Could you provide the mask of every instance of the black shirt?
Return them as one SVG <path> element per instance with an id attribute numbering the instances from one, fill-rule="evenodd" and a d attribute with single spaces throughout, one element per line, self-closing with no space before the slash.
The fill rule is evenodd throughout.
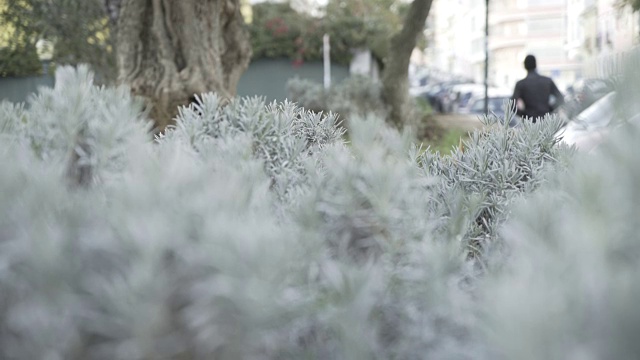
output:
<path id="1" fill-rule="evenodd" d="M 529 117 L 534 120 L 539 117 L 542 117 L 554 110 L 550 104 L 550 96 L 554 95 L 556 98 L 555 108 L 564 102 L 563 96 L 551 78 L 540 75 L 534 71 L 529 71 L 527 77 L 517 82 L 513 94 L 512 99 L 516 101 L 520 98 L 526 107 L 522 110 L 518 109 L 517 114 L 524 117 Z"/>

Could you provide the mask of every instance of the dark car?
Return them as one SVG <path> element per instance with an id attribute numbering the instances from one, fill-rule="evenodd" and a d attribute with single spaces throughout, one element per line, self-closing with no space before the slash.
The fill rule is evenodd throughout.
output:
<path id="1" fill-rule="evenodd" d="M 453 104 L 455 99 L 455 95 L 453 91 L 453 87 L 461 84 L 465 82 L 455 80 L 453 81 L 449 81 L 438 84 L 432 88 L 426 94 L 427 99 L 434 110 L 441 113 L 450 113 L 453 109 Z"/>

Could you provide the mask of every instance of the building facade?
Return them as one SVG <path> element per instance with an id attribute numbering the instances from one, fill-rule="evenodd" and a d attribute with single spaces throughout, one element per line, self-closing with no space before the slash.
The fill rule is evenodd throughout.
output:
<path id="1" fill-rule="evenodd" d="M 523 65 L 523 59 L 528 53 L 537 56 L 539 73 L 552 77 L 562 91 L 579 79 L 586 77 L 607 76 L 623 61 L 625 52 L 638 42 L 639 26 L 638 14 L 632 12 L 628 6 L 620 6 L 618 0 L 489 0 L 489 81 L 492 86 L 504 88 L 513 88 L 515 82 L 526 75 Z M 485 18 L 485 0 L 434 0 L 428 22 L 429 49 L 427 53 L 432 67 L 435 71 L 452 75 L 468 77 L 480 83 L 484 80 L 485 42 L 484 30 Z"/>
<path id="2" fill-rule="evenodd" d="M 484 0 L 441 0 L 434 1 L 427 21 L 427 40 L 429 45 L 426 51 L 433 72 L 443 78 L 452 77 L 478 80 L 482 78 L 483 68 L 477 68 L 478 62 L 482 62 L 484 58 L 484 14 Z"/>
<path id="3" fill-rule="evenodd" d="M 538 72 L 552 78 L 562 90 L 575 81 L 580 74 L 580 62 L 570 58 L 565 46 L 568 37 L 567 30 L 567 0 L 490 0 L 490 36 L 489 40 L 490 58 L 490 77 L 498 87 L 513 87 L 517 81 L 525 76 L 526 72 L 523 67 L 523 59 L 528 54 L 534 54 L 538 61 Z"/>
<path id="4" fill-rule="evenodd" d="M 640 18 L 638 14 L 633 12 L 629 6 L 620 6 L 618 0 L 572 0 L 571 16 L 579 19 L 576 34 L 574 52 L 582 61 L 585 77 L 605 77 L 619 73 L 629 51 L 638 45 L 638 36 L 640 32 L 639 22 Z"/>

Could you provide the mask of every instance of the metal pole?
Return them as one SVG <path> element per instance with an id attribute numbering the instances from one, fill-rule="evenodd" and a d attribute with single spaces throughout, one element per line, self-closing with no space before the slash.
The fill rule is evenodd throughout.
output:
<path id="1" fill-rule="evenodd" d="M 484 113 L 488 115 L 488 79 L 489 57 L 489 49 L 488 45 L 489 29 L 489 0 L 485 0 L 486 5 L 485 10 L 485 33 L 484 44 L 485 48 L 484 79 Z"/>
<path id="2" fill-rule="evenodd" d="M 331 82 L 331 74 L 330 51 L 330 38 L 328 34 L 324 34 L 323 39 L 323 51 L 324 73 L 324 88 L 329 89 Z"/>

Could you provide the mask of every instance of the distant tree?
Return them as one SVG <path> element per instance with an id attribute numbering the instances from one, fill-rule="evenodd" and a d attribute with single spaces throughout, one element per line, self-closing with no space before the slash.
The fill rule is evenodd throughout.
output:
<path id="1" fill-rule="evenodd" d="M 297 62 L 318 60 L 322 59 L 322 36 L 326 33 L 331 36 L 331 56 L 333 61 L 343 64 L 348 64 L 352 57 L 354 48 L 366 48 L 371 50 L 376 59 L 381 60 L 387 55 L 390 36 L 400 29 L 402 22 L 401 13 L 405 6 L 395 0 L 332 0 L 323 8 L 315 8 L 306 0 L 293 0 L 289 3 L 265 2 L 253 5 L 253 20 L 250 25 L 251 39 L 254 58 L 265 58 L 287 57 Z M 303 11 L 310 9 L 314 11 Z"/>
<path id="2" fill-rule="evenodd" d="M 621 4 L 626 5 L 630 5 L 634 11 L 639 11 L 640 9 L 640 0 L 619 0 Z"/>
<path id="3" fill-rule="evenodd" d="M 385 65 L 382 78 L 383 86 L 383 98 L 390 108 L 390 121 L 395 125 L 399 127 L 404 126 L 410 117 L 409 110 L 408 77 L 408 69 L 411 55 L 416 46 L 425 26 L 426 19 L 429 13 L 432 2 L 432 0 L 413 0 L 403 22 L 402 29 L 393 36 L 390 43 L 390 50 L 385 60 Z"/>
<path id="4" fill-rule="evenodd" d="M 325 9 L 325 17 L 334 29 L 344 38 L 349 39 L 349 45 L 361 47 L 369 49 L 377 59 L 383 60 L 387 55 L 389 50 L 389 41 L 392 35 L 402 27 L 402 12 L 403 6 L 401 2 L 394 0 L 330 0 Z M 344 45 L 332 40 L 332 47 Z"/>
<path id="5" fill-rule="evenodd" d="M 314 17 L 307 13 L 295 11 L 288 3 L 275 3 L 265 2 L 253 5 L 252 22 L 249 26 L 250 36 L 254 59 L 265 58 L 288 58 L 296 62 L 319 60 L 322 55 L 322 36 L 325 31 L 325 27 L 322 19 Z M 342 59 L 342 54 L 334 53 L 334 60 L 338 58 Z"/>
<path id="6" fill-rule="evenodd" d="M 354 48 L 365 48 L 371 50 L 383 69 L 383 99 L 390 109 L 390 122 L 401 128 L 410 118 L 408 88 L 408 70 L 410 57 L 414 49 L 424 44 L 424 26 L 431 6 L 432 0 L 415 0 L 409 4 L 396 0 L 329 0 L 320 19 L 307 14 L 296 13 L 287 3 L 265 3 L 254 6 L 254 21 L 251 27 L 252 41 L 255 57 L 274 57 L 285 56 L 304 60 L 321 58 L 321 37 L 323 33 L 331 34 L 331 50 L 332 60 L 342 63 L 349 63 Z"/>
<path id="7" fill-rule="evenodd" d="M 109 23 L 105 11 L 104 0 L 5 0 L 5 7 L 0 13 L 0 21 L 15 30 L 9 40 L 12 48 L 16 49 L 34 47 L 39 40 L 46 40 L 51 43 L 51 61 L 56 64 L 76 65 L 80 63 L 89 63 L 96 72 L 100 74 L 102 79 L 109 78 L 114 72 L 113 42 L 111 41 Z"/>
<path id="8" fill-rule="evenodd" d="M 0 77 L 15 77 L 37 75 L 41 73 L 43 68 L 34 45 L 32 44 L 14 44 L 0 49 Z"/>

